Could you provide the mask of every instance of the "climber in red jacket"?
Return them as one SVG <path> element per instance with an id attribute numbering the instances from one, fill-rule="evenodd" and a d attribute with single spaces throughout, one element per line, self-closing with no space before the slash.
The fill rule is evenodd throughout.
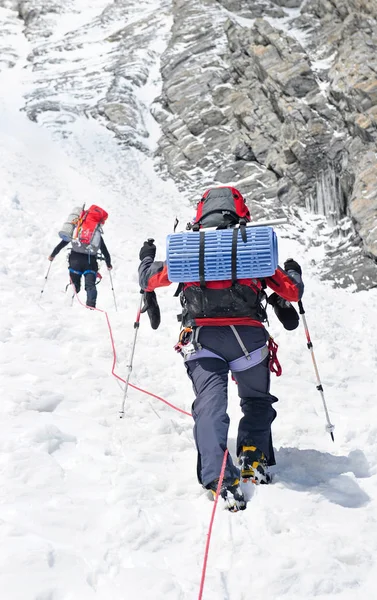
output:
<path id="1" fill-rule="evenodd" d="M 215 494 L 227 444 L 229 421 L 227 411 L 229 370 L 238 385 L 238 392 L 243 415 L 239 424 L 236 449 L 240 470 L 236 467 L 229 453 L 220 494 L 231 511 L 244 510 L 246 503 L 239 483 L 240 477 L 264 484 L 270 481 L 268 467 L 275 464 L 271 427 L 277 413 L 272 405 L 278 399 L 270 393 L 270 370 L 276 369 L 271 352 L 273 344 L 263 324 L 266 319 L 264 288 L 268 287 L 274 292 L 270 298 L 278 315 L 286 308 L 288 320 L 294 318 L 286 328 L 293 329 L 298 323 L 294 317 L 296 310 L 289 303 L 299 301 L 304 290 L 299 263 L 289 258 L 282 268 L 278 267 L 272 276 L 261 279 L 247 279 L 185 283 L 181 286 L 182 322 L 182 333 L 177 347 L 184 356 L 187 373 L 192 382 L 196 398 L 193 404 L 194 434 L 198 454 L 197 473 L 200 484 Z M 223 187 L 207 190 L 198 205 L 196 217 L 193 224 L 194 229 L 212 227 L 223 228 L 250 221 L 250 213 L 240 192 L 234 188 Z M 140 250 L 139 282 L 146 298 L 149 315 L 157 327 L 159 322 L 159 310 L 154 290 L 159 287 L 170 285 L 166 263 L 155 261 L 156 247 L 149 239 Z M 188 344 L 195 344 L 192 352 L 185 351 Z"/>

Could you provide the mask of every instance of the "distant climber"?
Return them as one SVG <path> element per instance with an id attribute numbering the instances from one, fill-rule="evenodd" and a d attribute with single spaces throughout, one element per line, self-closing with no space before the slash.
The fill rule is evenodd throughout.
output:
<path id="1" fill-rule="evenodd" d="M 99 251 L 101 252 L 106 263 L 108 270 L 112 270 L 111 258 L 102 236 L 103 230 L 102 228 L 109 214 L 98 206 L 93 205 L 87 210 L 80 208 L 76 208 L 69 217 L 59 234 L 62 240 L 54 249 L 48 259 L 52 262 L 62 248 L 71 243 L 72 249 L 69 255 L 69 268 L 70 278 L 74 286 L 77 293 L 79 293 L 81 285 L 81 277 L 84 276 L 85 282 L 85 288 L 87 295 L 86 305 L 91 308 L 95 308 L 97 296 L 96 280 L 98 271 L 98 264 L 97 260 Z"/>

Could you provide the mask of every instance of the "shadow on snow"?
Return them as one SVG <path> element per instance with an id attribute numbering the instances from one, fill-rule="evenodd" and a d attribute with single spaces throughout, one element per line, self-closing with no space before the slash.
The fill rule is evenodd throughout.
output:
<path id="1" fill-rule="evenodd" d="M 348 456 L 338 456 L 309 449 L 305 450 L 294 448 L 280 448 L 276 453 L 276 460 L 277 464 L 274 482 L 283 484 L 287 487 L 299 491 L 312 491 L 325 497 L 331 502 L 349 508 L 358 508 L 369 502 L 370 498 L 359 486 L 356 479 L 370 477 L 369 467 L 364 453 L 360 450 L 351 451 Z"/>

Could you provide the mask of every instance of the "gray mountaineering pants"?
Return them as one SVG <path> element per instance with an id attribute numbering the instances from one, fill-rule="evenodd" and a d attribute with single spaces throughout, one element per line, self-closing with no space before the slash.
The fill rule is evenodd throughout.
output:
<path id="1" fill-rule="evenodd" d="M 194 436 L 198 453 L 198 464 L 197 471 L 199 482 L 206 486 L 220 476 L 224 453 L 227 448 L 229 417 L 227 413 L 228 395 L 228 375 L 230 370 L 237 383 L 241 409 L 244 414 L 239 423 L 237 442 L 237 456 L 244 446 L 254 445 L 264 453 L 270 466 L 275 463 L 271 432 L 271 425 L 277 414 L 272 405 L 278 399 L 269 393 L 270 382 L 269 359 L 266 346 L 269 336 L 264 327 L 240 326 L 202 326 L 199 331 L 198 340 L 202 348 L 184 358 L 187 372 L 192 382 L 196 398 L 192 407 L 192 413 L 194 420 Z M 224 477 L 239 477 L 239 471 L 229 454 Z M 245 351 L 251 354 L 248 361 L 245 355 Z"/>

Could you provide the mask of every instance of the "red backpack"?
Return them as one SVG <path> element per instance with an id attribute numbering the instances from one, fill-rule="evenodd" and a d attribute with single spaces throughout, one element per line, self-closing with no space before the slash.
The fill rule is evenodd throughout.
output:
<path id="1" fill-rule="evenodd" d="M 242 195 L 236 188 L 224 186 L 225 187 L 211 188 L 206 191 L 198 204 L 195 219 L 193 225 L 193 229 L 212 227 L 223 228 L 239 223 L 241 219 L 249 222 L 251 218 L 249 210 Z"/>
<path id="2" fill-rule="evenodd" d="M 83 253 L 96 254 L 100 246 L 102 229 L 100 226 L 104 224 L 108 217 L 108 213 L 98 206 L 93 205 L 87 210 L 83 210 L 78 221 L 77 226 L 74 232 L 72 242 L 72 249 L 77 252 Z"/>
<path id="3" fill-rule="evenodd" d="M 92 204 L 87 211 L 83 211 L 82 215 L 80 217 L 80 223 L 78 227 L 78 234 L 77 236 L 80 242 L 84 244 L 90 244 L 97 226 L 104 224 L 108 217 L 108 213 L 98 206 Z"/>

